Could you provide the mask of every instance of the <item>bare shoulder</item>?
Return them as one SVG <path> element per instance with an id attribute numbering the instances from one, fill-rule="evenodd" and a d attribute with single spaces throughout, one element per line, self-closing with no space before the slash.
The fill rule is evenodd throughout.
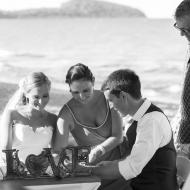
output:
<path id="1" fill-rule="evenodd" d="M 4 116 L 7 117 L 11 118 L 13 120 L 17 118 L 18 118 L 19 113 L 18 110 L 14 109 L 9 109 L 4 112 Z"/>
<path id="2" fill-rule="evenodd" d="M 58 115 L 58 118 L 67 119 L 69 118 L 70 120 L 71 116 L 71 112 L 70 112 L 68 107 L 65 103 L 65 106 L 64 104 L 60 111 Z"/>
<path id="3" fill-rule="evenodd" d="M 66 128 L 66 126 L 70 127 L 70 129 L 71 131 L 74 127 L 74 121 L 71 111 L 67 105 L 64 105 L 60 111 L 58 117 L 58 121 L 57 125 L 60 125 L 58 124 L 63 125 L 63 123 Z"/>
<path id="4" fill-rule="evenodd" d="M 6 126 L 8 122 L 9 124 L 22 119 L 22 117 L 18 111 L 17 109 L 8 109 L 6 110 L 5 110 L 1 118 L 1 122 L 5 124 L 6 123 L 5 127 Z"/>

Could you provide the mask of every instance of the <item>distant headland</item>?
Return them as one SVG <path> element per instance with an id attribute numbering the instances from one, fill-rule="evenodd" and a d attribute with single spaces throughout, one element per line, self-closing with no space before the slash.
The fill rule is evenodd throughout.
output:
<path id="1" fill-rule="evenodd" d="M 103 1 L 93 0 L 71 0 L 69 1 L 64 3 L 58 8 L 45 8 L 31 9 L 15 11 L 6 11 L 0 10 L 0 18 L 33 18 L 60 17 L 146 17 L 146 15 L 141 11 L 137 9 L 127 6 Z"/>

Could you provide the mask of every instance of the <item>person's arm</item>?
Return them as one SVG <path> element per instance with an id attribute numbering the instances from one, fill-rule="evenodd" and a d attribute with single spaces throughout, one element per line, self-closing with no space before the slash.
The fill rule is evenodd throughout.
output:
<path id="1" fill-rule="evenodd" d="M 121 176 L 128 180 L 135 177 L 140 174 L 142 170 L 145 166 L 151 159 L 157 150 L 160 146 L 163 146 L 169 142 L 171 138 L 172 134 L 171 128 L 169 123 L 165 116 L 161 113 L 157 112 L 154 112 L 151 117 L 149 116 L 148 115 L 149 118 L 144 117 L 140 123 L 139 123 L 136 140 L 130 155 L 121 161 L 118 160 L 114 161 L 103 162 L 102 166 L 101 163 L 97 166 L 93 167 L 84 167 L 83 170 L 87 170 L 91 171 L 93 175 L 96 175 L 102 179 L 113 179 L 120 178 Z"/>
<path id="2" fill-rule="evenodd" d="M 6 110 L 3 114 L 2 118 L 1 118 L 0 135 L 0 151 L 1 151 L 5 149 L 12 149 L 12 130 L 13 118 L 14 112 L 15 112 L 17 111 L 10 110 Z M 1 152 L 0 152 L 1 156 L 2 154 L 3 160 L 5 156 L 6 155 Z"/>
<path id="3" fill-rule="evenodd" d="M 112 132 L 110 137 L 106 139 L 102 144 L 101 142 L 101 146 L 103 146 L 106 152 L 107 152 L 114 148 L 122 142 L 123 138 L 123 131 L 122 120 L 120 116 L 117 111 L 112 108 L 111 110 L 112 124 L 111 128 Z"/>
<path id="4" fill-rule="evenodd" d="M 190 184 L 190 174 L 189 174 L 184 184 L 183 189 L 184 190 L 189 190 Z"/>
<path id="5" fill-rule="evenodd" d="M 58 116 L 57 122 L 57 126 L 55 131 L 54 148 L 53 147 L 54 152 L 58 153 L 60 152 L 62 148 L 66 147 L 68 144 L 69 137 L 70 127 L 72 123 L 72 119 L 70 119 L 69 115 L 66 109 L 65 108 L 64 106 L 63 108 L 60 112 Z"/>
<path id="6" fill-rule="evenodd" d="M 119 162 L 119 170 L 122 176 L 127 180 L 135 177 L 140 174 L 142 170 L 151 159 L 155 153 L 158 149 L 159 148 L 166 145 L 171 139 L 172 133 L 170 125 L 168 121 L 164 115 L 162 113 L 158 112 L 151 112 L 153 113 L 146 114 L 141 120 L 138 125 L 137 130 L 137 134 L 135 144 L 134 144 L 130 155 L 123 160 Z"/>
<path id="7" fill-rule="evenodd" d="M 161 145 L 166 144 L 170 141 L 171 137 L 171 129 L 170 125 L 165 116 L 161 113 L 157 112 L 157 113 L 152 114 L 152 117 L 146 118 L 145 116 L 140 123 L 139 123 L 136 140 L 130 155 L 121 161 L 117 160 L 118 161 L 110 161 L 108 162 L 104 161 L 102 166 L 100 162 L 100 164 L 95 167 L 90 167 L 89 170 L 92 171 L 92 174 L 96 175 L 102 179 L 113 179 L 121 177 L 121 176 L 128 180 L 135 177 L 140 174 L 142 170 L 148 162 L 153 156 L 156 151 L 160 146 Z M 170 131 L 169 133 L 167 132 Z"/>
<path id="8" fill-rule="evenodd" d="M 89 161 L 90 163 L 94 161 L 96 158 L 101 156 L 107 152 L 111 150 L 121 143 L 123 139 L 123 130 L 122 121 L 120 116 L 116 110 L 112 109 L 111 108 L 111 113 L 112 121 L 111 132 L 112 130 L 110 137 L 107 138 L 107 139 L 92 150 L 89 156 Z"/>

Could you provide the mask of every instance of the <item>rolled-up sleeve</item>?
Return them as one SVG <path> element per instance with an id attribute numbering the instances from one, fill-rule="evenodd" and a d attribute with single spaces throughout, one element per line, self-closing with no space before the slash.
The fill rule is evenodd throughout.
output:
<path id="1" fill-rule="evenodd" d="M 131 154 L 123 160 L 118 163 L 120 174 L 127 180 L 128 180 L 135 177 L 140 174 L 142 170 L 145 166 L 151 159 L 159 147 L 163 145 L 162 141 L 165 137 L 165 132 L 162 125 L 164 119 L 164 123 L 168 126 L 165 126 L 170 128 L 170 127 L 169 123 L 166 118 L 163 114 L 158 112 L 157 112 L 153 114 L 146 114 L 138 123 L 137 130 L 137 134 L 135 143 L 131 151 Z M 170 138 L 169 135 L 168 138 Z M 166 142 L 165 139 L 164 142 Z"/>

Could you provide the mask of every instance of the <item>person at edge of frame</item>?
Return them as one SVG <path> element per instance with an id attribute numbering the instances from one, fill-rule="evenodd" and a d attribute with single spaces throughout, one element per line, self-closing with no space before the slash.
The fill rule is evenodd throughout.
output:
<path id="1" fill-rule="evenodd" d="M 187 62 L 185 75 L 182 92 L 181 99 L 181 100 L 178 111 L 176 115 L 173 119 L 171 123 L 174 133 L 174 141 L 177 151 L 178 154 L 183 155 L 189 158 L 190 160 L 190 100 L 190 57 Z M 175 28 L 180 31 L 181 36 L 185 36 L 187 40 L 188 44 L 188 48 L 190 44 L 190 1 L 188 0 L 183 0 L 177 7 L 175 11 L 175 21 L 176 21 L 174 25 Z"/>

